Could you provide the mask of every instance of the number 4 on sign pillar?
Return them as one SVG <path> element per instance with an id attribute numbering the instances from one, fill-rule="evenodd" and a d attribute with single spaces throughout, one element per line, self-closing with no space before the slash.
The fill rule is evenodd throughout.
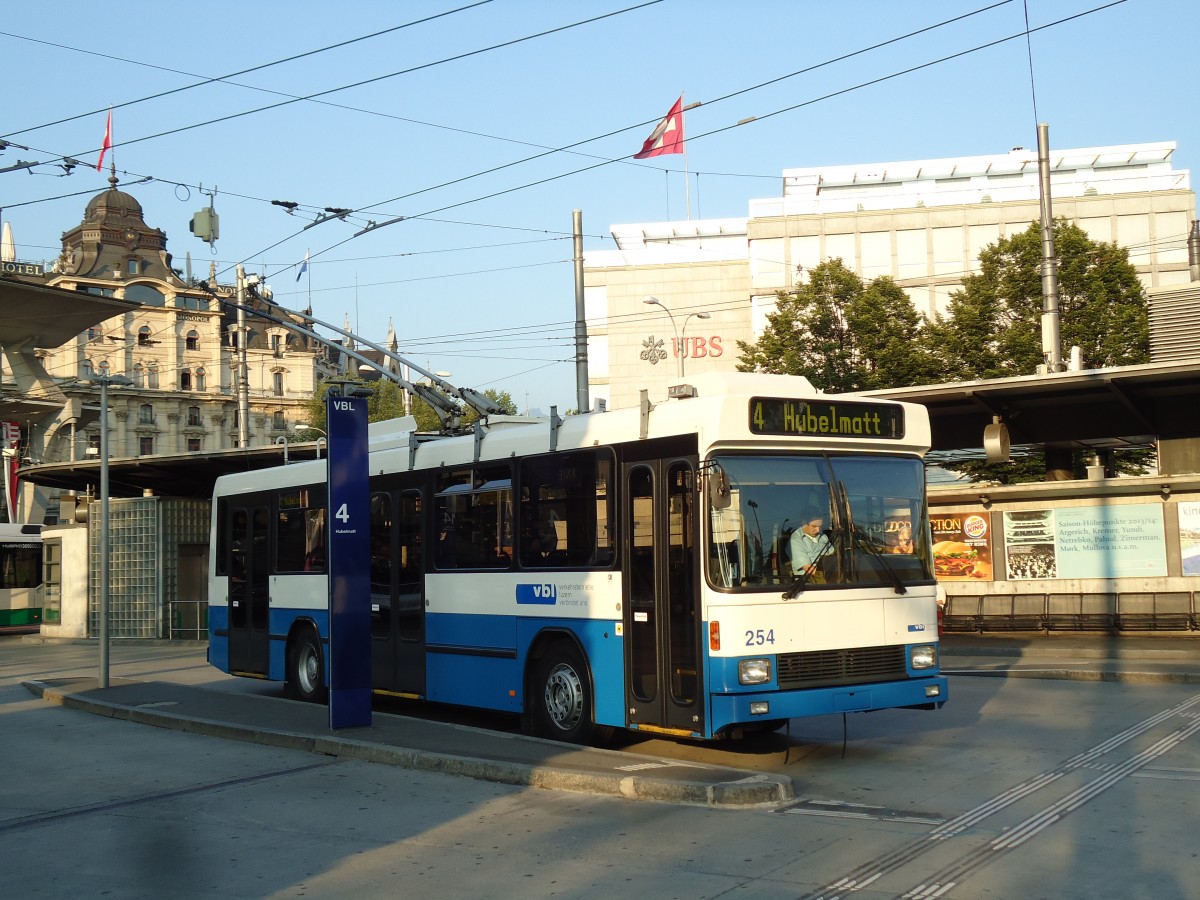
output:
<path id="1" fill-rule="evenodd" d="M 329 558 L 329 720 L 331 729 L 371 725 L 370 600 L 369 567 L 369 517 L 367 397 L 337 397 L 331 388 L 326 400 L 328 446 L 327 461 L 328 507 L 333 513 L 327 543 Z"/>

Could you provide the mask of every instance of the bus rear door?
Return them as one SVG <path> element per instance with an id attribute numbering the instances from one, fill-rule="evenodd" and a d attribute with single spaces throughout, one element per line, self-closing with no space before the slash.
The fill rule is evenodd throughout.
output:
<path id="1" fill-rule="evenodd" d="M 230 505 L 229 580 L 229 670 L 234 673 L 266 676 L 269 669 L 269 580 L 268 559 L 269 537 L 269 509 L 265 502 L 259 504 L 249 499 L 244 505 Z"/>
<path id="2" fill-rule="evenodd" d="M 372 682 L 374 689 L 419 698 L 425 696 L 425 660 L 423 546 L 423 499 L 420 490 L 406 490 L 398 492 L 377 491 L 371 498 L 371 584 Z"/>

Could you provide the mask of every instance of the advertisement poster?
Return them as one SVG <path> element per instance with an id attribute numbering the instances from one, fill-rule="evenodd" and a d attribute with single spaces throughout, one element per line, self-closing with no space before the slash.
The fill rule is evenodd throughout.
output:
<path id="1" fill-rule="evenodd" d="M 1200 502 L 1189 501 L 1177 503 L 1179 527 L 1182 574 L 1186 576 L 1200 576 Z"/>
<path id="2" fill-rule="evenodd" d="M 1068 578 L 1163 577 L 1167 573 L 1162 508 L 1159 504 L 1114 505 L 1011 512 L 1004 513 L 1007 574 L 1013 580 Z"/>
<path id="3" fill-rule="evenodd" d="M 935 575 L 939 581 L 958 581 L 991 580 L 993 576 L 990 514 L 985 511 L 948 514 L 933 517 L 931 521 Z"/>
<path id="4" fill-rule="evenodd" d="M 1057 568 L 1054 514 L 1054 510 L 1034 510 L 1003 513 L 1007 578 L 1013 580 L 1055 578 L 1059 577 Z"/>

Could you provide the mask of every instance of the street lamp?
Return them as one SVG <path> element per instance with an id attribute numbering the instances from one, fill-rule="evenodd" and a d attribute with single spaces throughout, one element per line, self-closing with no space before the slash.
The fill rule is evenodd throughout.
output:
<path id="1" fill-rule="evenodd" d="M 294 426 L 294 431 L 298 433 L 312 431 L 321 436 L 316 439 L 317 447 L 317 458 L 320 459 L 320 448 L 323 440 L 327 440 L 327 436 L 326 432 L 310 424 L 305 423 L 301 423 Z"/>
<path id="2" fill-rule="evenodd" d="M 101 510 L 100 535 L 100 555 L 99 639 L 100 649 L 98 687 L 104 689 L 109 687 L 109 597 L 110 575 L 109 504 L 109 469 L 108 418 L 108 385 L 132 386 L 133 382 L 130 378 L 116 375 L 100 375 L 92 378 L 92 384 L 100 384 L 100 488 Z"/>
<path id="3" fill-rule="evenodd" d="M 683 342 L 686 335 L 686 327 L 691 318 L 710 319 L 711 315 L 706 312 L 697 312 L 689 313 L 684 319 L 682 328 L 676 328 L 674 316 L 662 301 L 655 297 L 649 296 L 642 301 L 648 305 L 655 305 L 661 308 L 668 315 L 675 333 L 678 364 L 678 374 L 681 378 L 684 374 L 685 348 Z"/>

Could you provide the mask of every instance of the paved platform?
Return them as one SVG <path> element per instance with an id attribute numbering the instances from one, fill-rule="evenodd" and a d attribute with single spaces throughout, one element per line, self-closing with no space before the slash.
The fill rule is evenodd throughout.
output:
<path id="1" fill-rule="evenodd" d="M 504 783 L 649 800 L 719 807 L 774 806 L 794 801 L 792 780 L 785 776 L 559 743 L 516 734 L 376 712 L 370 727 L 330 730 L 327 708 L 289 700 L 158 681 L 141 682 L 115 679 L 103 690 L 92 677 L 23 682 L 27 689 L 47 701 L 97 714 L 187 732 Z M 1010 635 L 944 635 L 942 671 L 952 676 L 1056 678 L 1103 681 L 1200 683 L 1200 636 Z"/>
<path id="2" fill-rule="evenodd" d="M 498 782 L 637 799 L 720 807 L 775 805 L 794 799 L 790 777 L 566 744 L 528 736 L 376 712 L 369 727 L 330 730 L 327 707 L 279 698 L 228 692 L 164 682 L 137 682 L 114 679 L 102 690 L 94 677 L 23 682 L 27 689 L 47 701 L 97 714 L 187 732 Z"/>

